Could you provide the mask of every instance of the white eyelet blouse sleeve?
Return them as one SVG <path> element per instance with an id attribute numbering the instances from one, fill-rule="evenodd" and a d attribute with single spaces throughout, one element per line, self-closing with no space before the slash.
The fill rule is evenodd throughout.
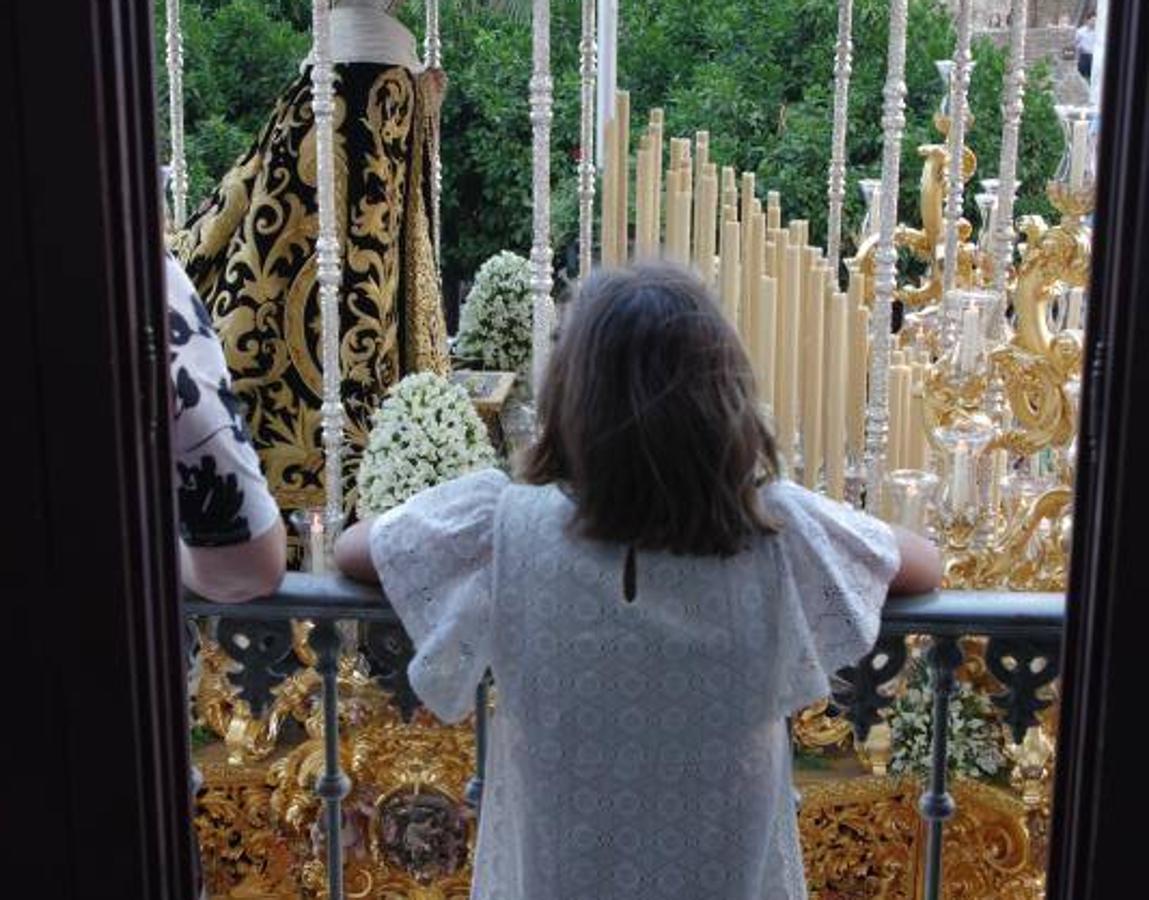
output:
<path id="1" fill-rule="evenodd" d="M 762 495 L 767 512 L 778 525 L 777 548 L 780 555 L 782 583 L 777 611 L 779 632 L 777 674 L 779 712 L 788 715 L 830 694 L 829 678 L 841 668 L 855 664 L 872 649 L 879 635 L 882 608 L 891 582 L 901 563 L 896 538 L 887 524 L 845 504 L 814 493 L 790 482 L 782 481 L 769 486 Z"/>
<path id="2" fill-rule="evenodd" d="M 377 519 L 370 532 L 371 556 L 385 593 L 415 645 L 416 655 L 408 669 L 412 687 L 424 704 L 443 722 L 459 722 L 473 710 L 475 690 L 491 662 L 494 523 L 499 497 L 510 481 L 503 472 L 488 468 L 427 490 Z"/>

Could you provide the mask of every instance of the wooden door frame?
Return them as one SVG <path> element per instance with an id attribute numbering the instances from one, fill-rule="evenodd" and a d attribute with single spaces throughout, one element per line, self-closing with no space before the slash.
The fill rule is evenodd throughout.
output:
<path id="1" fill-rule="evenodd" d="M 188 788 L 187 711 L 177 586 L 171 464 L 168 440 L 169 398 L 152 55 L 152 0 L 14 0 L 0 5 L 0 74 L 5 90 L 0 112 L 0 163 L 5 179 L 4 292 L 5 455 L 7 539 L 2 567 L 6 619 L 4 737 L 7 753 L 1 846 L 14 862 L 5 869 L 8 889 L 40 898 L 191 899 L 192 842 Z"/>
<path id="2" fill-rule="evenodd" d="M 1060 900 L 1133 896 L 1144 877 L 1143 861 L 1134 843 L 1143 809 L 1132 801 L 1143 773 L 1137 767 L 1142 738 L 1140 654 L 1145 652 L 1144 616 L 1138 615 L 1149 588 L 1144 541 L 1149 521 L 1149 434 L 1146 418 L 1149 383 L 1149 6 L 1143 0 L 1112 0 L 1109 11 L 1099 157 L 1099 184 L 1080 438 L 1073 554 L 1063 658 L 1063 688 L 1048 896 Z"/>

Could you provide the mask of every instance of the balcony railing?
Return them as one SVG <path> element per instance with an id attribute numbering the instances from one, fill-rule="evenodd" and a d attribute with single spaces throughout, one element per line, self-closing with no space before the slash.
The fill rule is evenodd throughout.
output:
<path id="1" fill-rule="evenodd" d="M 986 636 L 985 664 L 1004 689 L 993 700 L 1018 744 L 1048 703 L 1041 691 L 1057 677 L 1065 598 L 1059 594 L 942 591 L 934 594 L 891 600 L 884 609 L 882 633 L 874 650 L 856 666 L 840 672 L 832 700 L 852 725 L 859 741 L 864 741 L 893 699 L 884 688 L 897 678 L 908 658 L 906 635 L 923 635 L 932 638 L 925 655 L 933 691 L 933 723 L 949 721 L 949 704 L 956 688 L 956 672 L 963 660 L 959 637 Z M 339 576 L 291 573 L 275 596 L 237 605 L 216 604 L 190 596 L 183 601 L 186 617 L 218 617 L 220 648 L 243 668 L 230 677 L 257 716 L 270 697 L 270 690 L 288 675 L 282 664 L 292 654 L 290 619 L 314 622 L 308 638 L 322 682 L 325 770 L 314 787 L 324 806 L 328 895 L 333 900 L 343 900 L 343 851 L 341 804 L 351 785 L 340 767 L 337 704 L 337 674 L 342 640 L 337 621 L 368 622 L 367 650 L 376 681 L 406 706 L 416 702 L 405 676 L 412 649 L 400 622 L 378 587 L 363 585 Z M 940 897 L 943 824 L 956 810 L 947 786 L 948 752 L 946 729 L 933 729 L 929 778 L 918 808 L 928 827 L 926 847 L 925 895 L 930 900 Z M 467 798 L 477 809 L 481 794 L 488 703 L 483 685 L 476 700 L 476 772 Z"/>

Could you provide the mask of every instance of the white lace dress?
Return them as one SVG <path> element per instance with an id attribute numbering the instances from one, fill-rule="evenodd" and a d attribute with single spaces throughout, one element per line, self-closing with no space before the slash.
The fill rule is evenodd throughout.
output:
<path id="1" fill-rule="evenodd" d="M 787 900 L 806 897 L 791 784 L 787 715 L 828 694 L 828 673 L 859 660 L 877 640 L 882 602 L 899 561 L 895 540 L 885 524 L 784 481 L 763 489 L 764 504 L 781 528 L 731 559 L 637 552 L 631 601 L 624 588 L 627 548 L 572 537 L 566 528 L 573 506 L 559 488 L 518 486 L 494 470 L 475 473 L 422 494 L 376 521 L 371 534 L 372 559 L 418 650 L 409 670 L 414 690 L 443 720 L 456 721 L 471 713 L 476 685 L 489 667 L 497 687 L 471 897 L 490 900 Z"/>

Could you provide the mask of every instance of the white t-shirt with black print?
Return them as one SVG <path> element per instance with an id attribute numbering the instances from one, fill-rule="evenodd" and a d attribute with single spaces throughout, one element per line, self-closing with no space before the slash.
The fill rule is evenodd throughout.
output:
<path id="1" fill-rule="evenodd" d="M 165 265 L 171 359 L 170 366 L 174 413 L 173 434 L 181 538 L 190 547 L 218 547 L 241 543 L 260 536 L 272 527 L 280 512 L 267 487 L 244 421 L 243 405 L 233 391 L 223 351 L 204 306 L 181 265 L 169 253 Z"/>

